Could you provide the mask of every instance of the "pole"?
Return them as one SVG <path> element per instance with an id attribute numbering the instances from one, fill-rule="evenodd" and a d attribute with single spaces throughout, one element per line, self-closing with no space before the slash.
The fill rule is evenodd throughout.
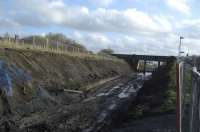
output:
<path id="1" fill-rule="evenodd" d="M 35 37 L 33 35 L 33 46 L 35 46 Z"/>
<path id="2" fill-rule="evenodd" d="M 56 41 L 56 42 L 57 52 L 58 50 L 58 41 Z"/>
<path id="3" fill-rule="evenodd" d="M 176 122 L 177 132 L 182 132 L 179 130 L 181 130 L 180 126 L 181 127 L 180 123 L 181 125 L 180 120 L 181 122 L 180 115 L 180 94 L 179 79 L 179 63 L 177 63 L 176 66 Z"/>
<path id="4" fill-rule="evenodd" d="M 185 38 L 181 36 L 180 39 L 180 41 L 178 49 L 178 55 L 176 67 L 176 98 L 177 96 L 176 101 L 176 118 L 177 132 L 181 132 L 181 126 L 182 128 L 181 124 L 182 126 L 181 117 L 181 97 L 180 82 L 180 66 L 181 58 L 180 60 L 181 53 L 181 49 L 182 39 L 183 39 Z"/>
<path id="5" fill-rule="evenodd" d="M 46 39 L 46 45 L 47 51 L 49 48 L 49 41 L 47 37 Z"/>
<path id="6" fill-rule="evenodd" d="M 183 39 L 185 38 L 181 36 L 180 39 L 180 41 L 178 49 L 178 64 L 180 62 L 181 52 L 182 39 Z"/>

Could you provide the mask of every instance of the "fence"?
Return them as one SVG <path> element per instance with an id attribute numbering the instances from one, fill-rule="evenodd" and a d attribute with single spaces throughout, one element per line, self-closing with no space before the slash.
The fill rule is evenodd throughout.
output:
<path id="1" fill-rule="evenodd" d="M 46 39 L 42 40 L 34 38 L 33 39 L 33 40 L 26 41 L 22 39 L 23 40 L 7 39 L 1 39 L 0 41 L 1 45 L 10 47 L 15 48 L 21 48 L 38 49 L 48 51 L 60 52 L 64 52 L 81 53 L 85 53 L 90 54 L 90 52 L 83 48 L 80 48 L 72 44 L 67 44 L 63 42 L 55 40 Z"/>
<path id="2" fill-rule="evenodd" d="M 195 58 L 189 57 L 191 58 L 185 58 L 182 64 L 180 64 L 179 73 L 179 81 L 181 93 L 180 99 L 181 98 L 180 103 L 181 101 L 181 109 L 180 113 L 181 117 L 181 127 L 180 132 L 200 132 L 200 74 L 197 69 L 198 69 L 199 65 L 197 65 L 197 59 Z"/>
<path id="3" fill-rule="evenodd" d="M 189 132 L 200 132 L 200 74 L 197 70 L 196 68 L 197 67 L 193 68 L 192 75 L 193 76 L 192 81 L 192 97 L 191 110 L 190 125 Z"/>
<path id="4" fill-rule="evenodd" d="M 110 60 L 115 61 L 123 61 L 114 56 L 105 54 L 97 54 L 90 52 L 92 51 L 85 50 L 81 48 L 76 47 L 69 44 L 67 45 L 61 42 L 56 41 L 52 40 L 45 41 L 42 43 L 38 43 L 36 38 L 33 42 L 34 43 L 25 43 L 25 42 L 21 40 L 22 41 L 17 41 L 9 39 L 0 39 L 0 47 L 3 48 L 21 49 L 30 50 L 34 50 L 48 52 L 62 54 L 66 54 L 72 56 L 76 56 L 84 58 L 87 57 L 98 59 Z M 50 43 L 54 43 L 56 45 L 50 45 Z"/>

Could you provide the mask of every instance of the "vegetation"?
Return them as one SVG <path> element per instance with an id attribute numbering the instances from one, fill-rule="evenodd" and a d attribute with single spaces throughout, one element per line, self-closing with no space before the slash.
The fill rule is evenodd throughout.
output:
<path id="1" fill-rule="evenodd" d="M 108 48 L 109 49 L 104 49 L 100 50 L 98 54 L 103 55 L 110 55 L 114 54 L 114 51 L 112 49 Z"/>
<path id="2" fill-rule="evenodd" d="M 176 64 L 174 63 L 169 70 L 168 75 L 169 78 L 166 93 L 165 91 L 164 96 L 167 98 L 164 101 L 164 102 L 161 107 L 161 111 L 163 112 L 172 111 L 170 110 L 175 110 L 176 102 Z"/>
<path id="3" fill-rule="evenodd" d="M 143 88 L 139 91 L 138 96 L 131 109 L 130 108 L 129 117 L 136 119 L 141 118 L 143 118 L 142 117 L 154 115 L 168 113 L 174 113 L 176 108 L 176 70 L 175 63 L 172 59 L 172 61 L 166 65 L 163 65 L 152 74 L 152 78 L 144 83 Z"/>
<path id="4" fill-rule="evenodd" d="M 8 35 L 6 35 L 7 37 L 0 38 L 0 48 L 7 48 L 23 50 L 34 51 L 45 52 L 49 52 L 57 54 L 65 54 L 71 56 L 79 57 L 82 58 L 101 59 L 117 61 L 123 61 L 113 56 L 107 56 L 99 54 L 94 54 L 93 52 L 89 51 L 83 46 L 72 40 L 65 37 L 64 35 L 60 34 L 54 34 L 50 33 L 45 36 L 30 36 L 22 38 L 23 39 L 16 40 L 13 38 L 8 37 Z M 54 45 L 57 43 L 58 43 L 58 45 Z M 57 42 L 53 41 L 56 40 L 57 40 Z"/>

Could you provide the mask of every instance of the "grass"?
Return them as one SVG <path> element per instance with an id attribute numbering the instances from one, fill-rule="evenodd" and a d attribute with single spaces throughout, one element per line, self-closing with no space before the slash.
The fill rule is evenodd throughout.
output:
<path id="1" fill-rule="evenodd" d="M 88 58 L 97 60 L 101 59 L 105 60 L 118 61 L 116 62 L 120 61 L 122 62 L 124 61 L 113 56 L 105 56 L 92 53 L 88 52 L 83 52 L 73 51 L 75 52 L 64 50 L 66 49 L 59 48 L 55 48 L 43 46 L 37 45 L 33 45 L 21 43 L 16 43 L 5 41 L 0 41 L 0 48 L 6 48 L 20 50 L 35 51 L 42 52 L 46 52 L 58 54 L 64 54 L 70 56 L 82 58 Z"/>
<path id="2" fill-rule="evenodd" d="M 166 93 L 165 91 L 165 96 L 166 98 L 162 106 L 161 107 L 161 111 L 166 112 L 164 111 L 168 111 L 175 110 L 176 102 L 176 63 L 174 63 L 171 67 L 169 72 L 168 75 L 169 79 L 167 89 Z"/>

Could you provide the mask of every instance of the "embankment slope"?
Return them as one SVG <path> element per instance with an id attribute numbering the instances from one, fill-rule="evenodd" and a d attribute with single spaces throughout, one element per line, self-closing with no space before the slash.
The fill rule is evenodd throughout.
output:
<path id="1" fill-rule="evenodd" d="M 39 117 L 40 113 L 44 112 L 50 109 L 60 105 L 67 105 L 75 103 L 80 101 L 81 99 L 78 95 L 62 92 L 66 89 L 74 90 L 87 91 L 87 86 L 96 82 L 109 78 L 123 75 L 128 74 L 133 72 L 128 64 L 122 60 L 117 59 L 97 58 L 99 57 L 85 56 L 83 57 L 82 55 L 76 56 L 71 55 L 37 51 L 31 50 L 24 50 L 8 49 L 0 48 L 0 60 L 2 64 L 1 70 L 7 69 L 8 75 L 10 75 L 12 88 L 12 94 L 9 98 L 8 106 L 11 107 L 11 113 L 7 113 L 4 120 L 3 119 L 0 123 L 2 123 L 9 119 L 15 124 L 13 128 L 16 132 L 21 126 L 21 129 L 25 128 L 27 124 L 23 124 L 23 118 L 30 117 L 34 115 L 38 115 L 35 117 Z M 5 103 L 0 103 L 0 109 L 1 115 L 6 104 Z M 4 130 L 3 126 L 0 130 Z M 3 102 L 1 98 L 1 102 Z"/>

